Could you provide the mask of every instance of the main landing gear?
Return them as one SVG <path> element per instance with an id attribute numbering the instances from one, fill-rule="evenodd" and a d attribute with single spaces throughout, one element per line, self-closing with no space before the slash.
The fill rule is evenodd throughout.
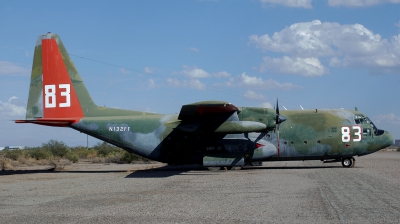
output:
<path id="1" fill-rule="evenodd" d="M 242 168 L 242 166 L 235 166 L 231 167 L 207 167 L 208 170 L 214 172 L 221 170 L 241 170 Z"/>
<path id="2" fill-rule="evenodd" d="M 349 157 L 347 158 L 342 158 L 342 166 L 346 168 L 350 168 L 354 167 L 355 163 L 355 161 L 354 157 Z"/>

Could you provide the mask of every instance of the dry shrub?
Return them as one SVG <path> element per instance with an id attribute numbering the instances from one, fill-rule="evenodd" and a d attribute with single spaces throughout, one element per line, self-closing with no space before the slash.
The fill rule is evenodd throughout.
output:
<path id="1" fill-rule="evenodd" d="M 49 165 L 53 165 L 53 161 L 52 160 L 44 159 L 38 159 L 40 160 L 35 160 L 35 164 L 38 165 L 44 166 Z"/>
<path id="2" fill-rule="evenodd" d="M 107 160 L 103 157 L 93 157 L 95 158 L 91 158 L 91 162 L 94 163 L 105 163 L 105 160 Z"/>
<path id="3" fill-rule="evenodd" d="M 110 155 L 106 157 L 105 160 L 106 163 L 121 163 L 121 156 L 119 155 Z"/>
<path id="4" fill-rule="evenodd" d="M 27 165 L 30 166 L 29 161 L 29 159 L 24 157 L 18 157 L 17 160 L 19 163 L 19 164 L 23 165 Z"/>
<path id="5" fill-rule="evenodd" d="M 33 158 L 18 158 L 18 160 L 16 161 L 18 161 L 20 165 L 33 166 L 35 166 L 41 163 L 39 162 L 42 160 L 37 160 Z M 44 165 L 48 165 L 48 161 L 47 164 Z"/>
<path id="6" fill-rule="evenodd" d="M 12 167 L 16 167 L 20 166 L 20 163 L 18 161 L 12 160 L 10 161 L 9 161 Z"/>
<path id="7" fill-rule="evenodd" d="M 60 171 L 64 169 L 65 167 L 66 166 L 72 164 L 72 162 L 67 159 L 57 159 L 52 161 L 52 165 L 54 166 L 54 170 L 56 171 Z"/>
<path id="8" fill-rule="evenodd" d="M 1 168 L 0 170 L 13 170 L 14 168 L 11 163 L 9 159 L 3 159 L 1 160 L 0 161 L 0 168 Z"/>
<path id="9" fill-rule="evenodd" d="M 89 153 L 88 153 L 86 158 L 88 159 L 92 159 L 96 157 L 97 157 L 98 154 L 96 150 L 89 150 Z"/>

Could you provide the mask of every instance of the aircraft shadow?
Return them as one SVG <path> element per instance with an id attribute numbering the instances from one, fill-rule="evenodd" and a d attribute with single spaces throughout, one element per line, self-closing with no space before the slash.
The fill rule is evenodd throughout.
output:
<path id="1" fill-rule="evenodd" d="M 197 165 L 181 165 L 179 166 L 167 166 L 149 169 L 145 170 L 141 170 L 135 171 L 125 177 L 126 178 L 164 178 L 177 175 L 209 175 L 214 173 L 208 172 L 203 172 L 205 171 L 209 171 L 205 168 Z M 189 174 L 189 171 L 201 171 L 199 172 L 190 172 Z"/>
<path id="2" fill-rule="evenodd" d="M 325 169 L 340 168 L 344 169 L 343 168 L 342 166 L 290 166 L 278 167 L 280 166 L 274 167 L 266 167 L 262 166 L 264 167 L 245 167 L 244 170 L 265 170 L 263 169 L 267 170 L 282 169 L 282 170 L 287 169 Z M 351 169 L 357 168 L 357 167 L 355 167 Z"/>
<path id="3" fill-rule="evenodd" d="M 11 175 L 31 174 L 48 173 L 95 173 L 124 173 L 128 171 L 126 170 L 102 170 L 100 171 L 96 170 L 88 171 L 84 171 L 64 170 L 55 170 L 55 168 L 49 168 L 51 169 L 39 170 L 4 170 L 0 171 L 0 176 Z"/>
<path id="4" fill-rule="evenodd" d="M 171 176 L 178 175 L 191 171 L 209 171 L 205 168 L 197 165 L 183 165 L 181 166 L 167 166 L 155 168 L 144 170 L 139 170 L 133 171 L 124 178 L 163 178 Z M 4 170 L 0 171 L 0 176 L 12 175 L 35 174 L 58 173 L 80 173 L 85 174 L 85 173 L 89 174 L 114 173 L 125 173 L 130 171 L 128 170 L 56 170 L 54 167 L 49 169 L 31 170 Z M 203 173 L 203 172 L 196 172 L 188 175 L 197 175 Z M 204 174 L 207 174 L 207 172 L 204 172 Z"/>
<path id="5" fill-rule="evenodd" d="M 11 175 L 25 174 L 29 174 L 46 173 L 55 173 L 54 168 L 50 168 L 52 169 L 38 170 L 4 170 L 0 171 L 0 176 Z"/>
<path id="6" fill-rule="evenodd" d="M 330 169 L 334 168 L 343 169 L 343 166 L 290 166 L 262 167 L 258 166 L 250 167 L 252 166 L 245 167 L 241 170 L 237 171 L 227 171 L 221 170 L 216 172 L 208 171 L 207 168 L 196 165 L 183 165 L 179 166 L 167 166 L 155 168 L 144 170 L 138 170 L 134 171 L 124 178 L 166 178 L 171 176 L 180 175 L 217 175 L 221 172 L 239 172 L 249 170 L 284 170 L 288 169 L 290 170 L 315 169 Z M 104 173 L 125 173 L 129 170 L 82 170 L 56 170 L 53 168 L 43 170 L 4 170 L 0 171 L 0 176 L 13 175 L 29 174 L 52 173 L 85 173 L 89 174 Z M 351 169 L 363 168 L 361 167 L 355 167 Z"/>
<path id="7" fill-rule="evenodd" d="M 290 169 L 294 170 L 309 169 L 319 169 L 344 168 L 339 166 L 295 166 L 290 167 L 286 166 L 282 167 L 260 167 L 256 166 L 254 167 L 248 166 L 250 167 L 245 167 L 241 170 L 236 171 L 222 170 L 214 172 L 212 171 L 208 171 L 207 168 L 195 165 L 189 165 L 185 166 L 168 166 L 156 168 L 145 170 L 141 170 L 135 171 L 125 177 L 126 178 L 164 178 L 177 175 L 217 175 L 222 172 L 239 172 L 249 170 L 276 170 L 283 169 L 281 170 Z"/>

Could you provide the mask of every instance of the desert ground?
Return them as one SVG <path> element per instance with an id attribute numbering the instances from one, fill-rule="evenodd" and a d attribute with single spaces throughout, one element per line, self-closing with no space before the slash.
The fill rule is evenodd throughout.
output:
<path id="1" fill-rule="evenodd" d="M 356 157 L 356 164 L 354 168 L 343 168 L 340 163 L 332 163 L 324 164 L 320 161 L 264 162 L 262 167 L 249 167 L 239 171 L 227 171 L 211 172 L 199 166 L 167 166 L 163 164 L 103 164 L 77 163 L 66 166 L 61 172 L 42 167 L 0 172 L 0 223 L 240 223 L 396 223 L 400 223 L 400 152 L 379 152 L 362 157 Z"/>

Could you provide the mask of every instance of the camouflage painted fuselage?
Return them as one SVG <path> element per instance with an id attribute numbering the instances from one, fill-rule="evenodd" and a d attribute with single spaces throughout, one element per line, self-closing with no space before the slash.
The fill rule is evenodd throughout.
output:
<path id="1" fill-rule="evenodd" d="M 223 165 L 239 165 L 256 161 L 293 160 L 317 160 L 336 159 L 354 156 L 360 156 L 372 153 L 392 144 L 393 140 L 392 136 L 386 132 L 376 135 L 371 123 L 356 124 L 354 115 L 360 112 L 338 109 L 340 110 L 286 111 L 281 112 L 287 119 L 280 127 L 280 136 L 279 143 L 273 124 L 269 131 L 261 132 L 237 133 L 234 129 L 227 133 L 218 133 L 212 130 L 203 131 L 200 123 L 191 131 L 187 131 L 180 128 L 182 121 L 178 120 L 178 115 L 164 115 L 139 112 L 132 112 L 132 116 L 94 117 L 84 118 L 71 126 L 73 128 L 143 156 L 154 160 L 176 164 L 189 164 L 193 163 L 212 166 Z M 235 113 L 226 120 L 249 121 L 256 121 L 261 122 L 265 120 L 273 123 L 274 115 L 269 108 L 250 108 L 242 107 L 239 114 Z M 342 127 L 349 127 L 349 138 L 343 141 Z M 352 129 L 353 126 L 361 127 L 360 135 L 356 135 L 359 129 Z M 269 115 L 273 119 L 266 119 Z"/>
<path id="2" fill-rule="evenodd" d="M 26 120 L 17 120 L 16 123 L 29 123 L 52 126 L 69 127 L 120 147 L 126 150 L 157 161 L 175 164 L 201 164 L 205 166 L 239 166 L 258 161 L 319 159 L 323 160 L 347 158 L 369 154 L 392 144 L 393 139 L 390 133 L 377 129 L 367 117 L 357 111 L 340 110 L 284 111 L 279 116 L 279 111 L 265 108 L 243 107 L 239 108 L 227 102 L 219 101 L 206 101 L 183 105 L 179 114 L 166 115 L 96 106 L 92 99 L 58 35 L 51 33 L 39 36 L 35 49 L 26 116 Z"/>

